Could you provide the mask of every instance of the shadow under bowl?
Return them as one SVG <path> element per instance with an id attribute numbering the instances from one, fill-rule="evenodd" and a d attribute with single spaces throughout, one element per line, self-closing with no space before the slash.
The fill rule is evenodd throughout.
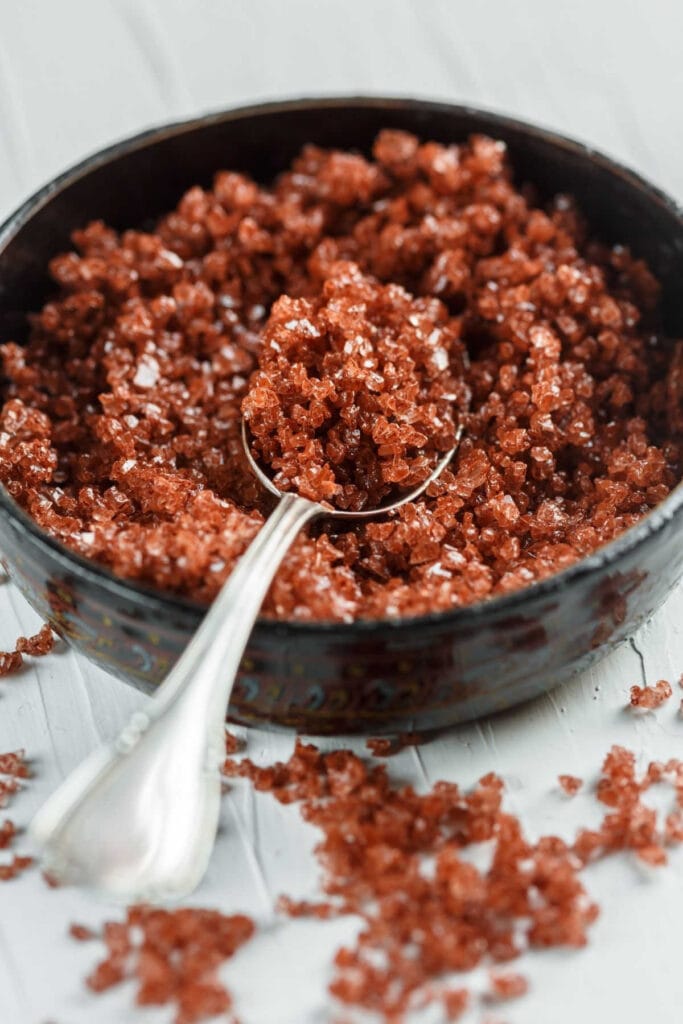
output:
<path id="1" fill-rule="evenodd" d="M 655 611 L 683 573 L 683 489 L 680 485 L 664 502 L 621 537 L 565 571 L 521 591 L 455 611 L 402 620 L 338 624 L 259 621 L 254 629 L 231 700 L 230 717 L 243 723 L 292 728 L 311 734 L 358 732 L 376 733 L 435 729 L 511 706 L 544 692 L 601 657 Z M 458 142 L 475 131 L 506 141 L 518 181 L 533 181 L 544 197 L 563 191 L 576 196 L 596 235 L 608 242 L 622 242 L 647 261 L 662 283 L 665 327 L 672 336 L 683 336 L 683 215 L 673 201 L 635 174 L 582 145 L 542 129 L 487 112 L 435 102 L 384 98 L 338 98 L 274 103 L 229 111 L 149 131 L 94 155 L 41 189 L 0 228 L 0 342 L 26 334 L 26 312 L 39 309 L 51 290 L 46 264 L 54 254 L 69 247 L 71 230 L 99 217 L 117 228 L 143 225 L 175 205 L 183 191 L 195 183 L 208 185 L 216 169 L 238 169 L 266 182 L 284 169 L 305 142 L 367 151 L 380 128 L 401 128 L 444 143 Z M 32 605 L 78 650 L 113 674 L 147 691 L 155 689 L 185 647 L 204 614 L 200 605 L 124 581 L 76 555 L 45 534 L 0 488 L 0 550 L 10 576 Z"/>

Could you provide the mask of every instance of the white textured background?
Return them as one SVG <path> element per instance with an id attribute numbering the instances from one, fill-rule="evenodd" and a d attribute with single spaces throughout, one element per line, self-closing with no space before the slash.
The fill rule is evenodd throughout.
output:
<path id="1" fill-rule="evenodd" d="M 675 0 L 574 0 L 570 3 L 522 0 L 185 0 L 0 0 L 0 215 L 4 215 L 43 181 L 99 146 L 157 122 L 257 99 L 320 93 L 382 92 L 452 99 L 500 109 L 589 141 L 630 164 L 683 200 L 683 135 L 680 130 L 683 89 L 683 6 Z M 419 785 L 444 777 L 467 784 L 491 768 L 505 775 L 509 802 L 533 833 L 571 834 L 576 824 L 598 821 L 598 807 L 588 794 L 568 803 L 554 788 L 558 771 L 594 778 L 602 757 L 613 741 L 632 747 L 641 759 L 683 755 L 683 721 L 677 715 L 678 696 L 656 714 L 635 718 L 624 709 L 629 686 L 643 677 L 677 679 L 683 669 L 683 591 L 681 587 L 654 620 L 598 668 L 521 710 L 450 732 L 416 751 L 405 751 L 390 764 Z M 316 870 L 310 854 L 312 834 L 296 814 L 239 787 L 224 803 L 224 831 L 196 903 L 251 912 L 268 928 L 228 966 L 224 976 L 233 985 L 242 1024 L 325 1024 L 333 1014 L 324 994 L 332 950 L 355 930 L 353 922 L 274 924 L 270 908 L 277 893 L 314 893 Z M 652 878 L 627 858 L 614 858 L 586 872 L 585 880 L 603 908 L 587 951 L 538 953 L 521 964 L 533 983 L 531 994 L 495 1016 L 512 1024 L 566 1024 L 602 1022 L 677 1024 L 683 1019 L 682 966 L 683 852 Z M 95 1000 L 80 985 L 96 950 L 64 939 L 69 920 L 98 923 L 108 910 L 73 891 L 47 891 L 35 871 L 0 889 L 0 1024 L 160 1024 L 170 1019 L 169 1011 L 133 1011 L 129 986 Z M 36 778 L 10 813 L 23 824 L 57 783 L 99 740 L 114 733 L 141 697 L 68 651 L 28 666 L 21 676 L 0 684 L 0 751 L 24 745 L 35 762 Z M 38 625 L 36 617 L 10 586 L 0 588 L 0 650 Z M 289 753 L 288 738 L 253 733 L 249 752 L 268 760 Z"/>

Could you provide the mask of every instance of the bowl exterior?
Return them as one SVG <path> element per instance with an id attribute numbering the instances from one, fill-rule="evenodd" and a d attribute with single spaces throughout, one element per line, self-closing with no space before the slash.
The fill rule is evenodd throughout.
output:
<path id="1" fill-rule="evenodd" d="M 683 494 L 680 489 L 626 535 L 572 568 L 519 593 L 454 612 L 406 621 L 337 625 L 258 622 L 245 655 L 230 706 L 230 717 L 247 724 L 291 728 L 312 734 L 358 732 L 373 734 L 434 729 L 509 707 L 545 691 L 601 657 L 655 611 L 683 573 Z M 97 215 L 122 228 L 169 208 L 188 185 L 208 181 L 220 166 L 236 167 L 266 181 L 284 167 L 304 142 L 366 149 L 380 127 L 402 127 L 441 141 L 457 141 L 470 133 L 484 131 L 506 141 L 521 178 L 535 181 L 542 192 L 573 191 L 603 238 L 626 242 L 649 261 L 664 284 L 664 313 L 672 333 L 683 334 L 683 219 L 674 204 L 636 176 L 573 142 L 495 115 L 442 104 L 404 100 L 348 99 L 275 104 L 203 118 L 196 122 L 159 129 L 93 157 L 36 195 L 0 229 L 0 340 L 21 335 L 26 310 L 39 308 L 50 288 L 44 272 L 50 256 L 69 244 L 70 230 Z M 123 583 L 44 536 L 0 488 L 0 552 L 8 573 L 33 606 L 75 647 L 107 671 L 151 692 L 176 661 L 202 618 L 199 606 Z"/>
<path id="2" fill-rule="evenodd" d="M 672 519 L 657 532 L 649 534 L 615 566 L 604 560 L 552 589 L 535 588 L 519 593 L 515 608 L 492 601 L 467 610 L 460 616 L 436 616 L 409 624 L 384 622 L 310 629 L 285 623 L 260 622 L 252 635 L 232 697 L 229 717 L 244 724 L 296 729 L 311 734 L 362 732 L 372 734 L 435 729 L 500 710 L 536 696 L 589 665 L 635 630 L 658 607 L 683 573 L 683 546 L 678 522 Z M 108 671 L 150 693 L 164 677 L 186 645 L 201 618 L 200 610 L 178 606 L 170 613 L 166 604 L 121 588 L 108 589 L 73 566 L 0 509 L 0 545 L 9 575 L 32 605 L 77 649 Z"/>

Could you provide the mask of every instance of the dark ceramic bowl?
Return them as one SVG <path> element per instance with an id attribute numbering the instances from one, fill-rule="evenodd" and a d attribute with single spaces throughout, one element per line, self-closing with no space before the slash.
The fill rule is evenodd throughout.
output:
<path id="1" fill-rule="evenodd" d="M 241 722 L 295 728 L 310 733 L 358 731 L 370 733 L 431 729 L 508 707 L 550 688 L 601 657 L 655 611 L 683 573 L 683 490 L 680 486 L 659 507 L 615 541 L 569 569 L 517 593 L 452 612 L 393 622 L 361 622 L 351 625 L 259 622 L 254 630 L 231 702 L 230 715 Z M 217 168 L 238 168 L 265 182 L 282 170 L 305 142 L 367 150 L 378 129 L 395 126 L 444 142 L 459 141 L 472 132 L 484 132 L 507 142 L 518 179 L 534 182 L 545 196 L 562 190 L 576 195 L 599 237 L 627 244 L 647 260 L 663 284 L 665 326 L 672 335 L 683 336 L 683 217 L 676 204 L 636 175 L 576 142 L 503 117 L 458 106 L 406 100 L 341 98 L 272 104 L 237 110 L 151 131 L 97 154 L 55 180 L 30 199 L 0 228 L 0 341 L 22 336 L 27 311 L 38 309 L 51 289 L 45 270 L 51 256 L 69 246 L 70 231 L 97 217 L 119 228 L 140 225 L 173 206 L 188 185 L 209 182 Z M 200 606 L 121 580 L 70 552 L 42 532 L 0 488 L 0 549 L 10 575 L 31 603 L 77 649 L 115 675 L 149 691 L 164 677 L 200 622 Z"/>

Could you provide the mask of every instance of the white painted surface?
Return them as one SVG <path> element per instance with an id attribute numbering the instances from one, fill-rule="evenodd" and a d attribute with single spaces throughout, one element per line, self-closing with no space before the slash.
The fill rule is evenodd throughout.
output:
<path id="1" fill-rule="evenodd" d="M 575 0 L 570 4 L 498 0 L 240 0 L 0 0 L 0 216 L 46 179 L 102 144 L 160 121 L 261 98 L 335 92 L 403 93 L 461 100 L 501 109 L 560 129 L 619 156 L 683 200 L 683 154 L 679 109 L 683 88 L 683 6 L 673 0 Z M 677 679 L 683 669 L 683 591 L 681 587 L 651 624 L 599 666 L 577 681 L 507 715 L 458 729 L 392 761 L 393 769 L 421 785 L 443 777 L 467 784 L 492 768 L 505 775 L 509 802 L 533 833 L 571 834 L 576 824 L 598 820 L 598 805 L 586 794 L 569 803 L 553 784 L 559 771 L 594 778 L 606 749 L 616 741 L 632 747 L 642 761 L 683 753 L 683 720 L 677 716 L 678 696 L 656 714 L 638 718 L 623 710 L 630 684 L 641 681 L 641 654 L 647 679 Z M 292 810 L 238 787 L 224 802 L 224 831 L 196 903 L 253 913 L 267 928 L 226 970 L 243 1024 L 322 1024 L 333 1019 L 324 991 L 332 952 L 355 929 L 352 921 L 274 925 L 270 908 L 277 893 L 314 894 L 316 871 L 310 852 L 313 835 Z M 603 908 L 587 951 L 538 953 L 520 964 L 532 980 L 532 994 L 498 1014 L 511 1024 L 572 1024 L 576 1021 L 679 1024 L 683 1013 L 683 974 L 680 967 L 683 854 L 651 879 L 627 858 L 614 858 L 586 872 L 586 883 Z M 100 922 L 108 910 L 74 891 L 47 891 L 36 871 L 0 888 L 0 1024 L 160 1024 L 170 1019 L 168 1011 L 133 1011 L 129 985 L 95 1000 L 80 984 L 96 951 L 64 939 L 69 921 Z M 37 775 L 11 812 L 23 824 L 55 785 L 100 739 L 114 734 L 141 697 L 64 650 L 34 663 L 15 679 L 0 684 L 0 751 L 24 745 L 34 760 Z M 0 588 L 0 650 L 39 624 L 36 617 L 9 585 Z M 248 738 L 251 755 L 268 761 L 289 754 L 290 739 L 255 732 Z"/>

